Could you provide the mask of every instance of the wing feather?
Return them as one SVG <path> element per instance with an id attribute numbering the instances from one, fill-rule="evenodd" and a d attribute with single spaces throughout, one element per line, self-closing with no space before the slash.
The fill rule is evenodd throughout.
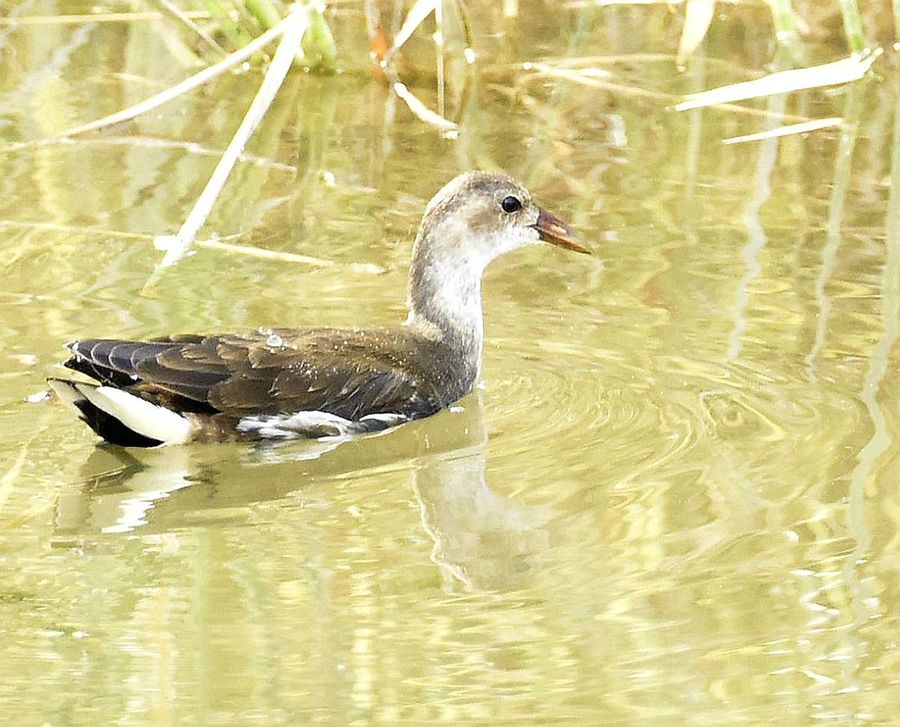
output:
<path id="1" fill-rule="evenodd" d="M 318 330 L 262 332 L 248 335 L 200 336 L 179 336 L 145 342 L 109 340 L 85 340 L 69 345 L 76 355 L 66 364 L 99 380 L 123 388 L 152 401 L 163 402 L 168 406 L 240 419 L 250 413 L 265 415 L 287 414 L 304 411 L 321 411 L 354 421 L 377 414 L 394 413 L 411 419 L 430 414 L 450 403 L 436 391 L 420 363 L 424 357 L 422 342 L 403 328 L 390 330 L 356 331 Z"/>

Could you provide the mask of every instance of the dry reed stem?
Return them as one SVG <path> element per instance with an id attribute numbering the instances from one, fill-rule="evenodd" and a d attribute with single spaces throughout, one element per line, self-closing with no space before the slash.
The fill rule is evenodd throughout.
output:
<path id="1" fill-rule="evenodd" d="M 101 136 L 74 139 L 66 137 L 47 140 L 41 146 L 50 146 L 54 144 L 65 145 L 112 146 L 118 145 L 139 148 L 162 149 L 176 149 L 192 155 L 221 157 L 223 150 L 208 148 L 196 142 L 182 141 L 145 136 L 127 136 L 105 135 Z M 243 152 L 238 157 L 239 161 L 266 168 L 293 174 L 297 173 L 297 167 L 265 157 Z"/>
<path id="2" fill-rule="evenodd" d="M 293 253 L 276 251 L 225 242 L 221 240 L 195 240 L 194 247 L 202 248 L 274 261 L 318 267 L 334 267 L 342 264 L 335 261 Z M 0 220 L 0 229 L 14 229 L 37 230 L 70 234 L 98 235 L 108 238 L 132 239 L 153 242 L 157 236 L 145 233 L 119 231 L 87 226 L 77 226 L 46 222 Z M 385 270 L 376 264 L 362 263 L 351 263 L 346 266 L 355 272 L 371 274 L 382 274 Z"/>
<path id="3" fill-rule="evenodd" d="M 164 10 L 168 14 L 175 18 L 178 22 L 185 26 L 188 30 L 197 36 L 211 49 L 215 52 L 223 56 L 227 56 L 228 52 L 211 37 L 205 30 L 195 23 L 188 15 L 169 0 L 155 0 Z"/>
<path id="4" fill-rule="evenodd" d="M 716 0 L 687 0 L 684 23 L 677 53 L 677 62 L 680 66 L 699 46 L 706 36 L 715 12 Z"/>
<path id="5" fill-rule="evenodd" d="M 275 27 L 281 27 L 282 38 L 257 94 L 238 129 L 221 158 L 203 191 L 176 236 L 161 236 L 156 242 L 158 248 L 164 246 L 166 253 L 159 268 L 166 268 L 180 261 L 189 251 L 199 230 L 205 222 L 241 152 L 257 127 L 277 94 L 293 62 L 303 36 L 309 26 L 309 16 L 305 7 L 297 5 L 287 19 Z"/>
<path id="6" fill-rule="evenodd" d="M 245 60 L 283 34 L 293 15 L 289 17 L 226 58 L 177 84 L 134 105 L 92 122 L 74 127 L 42 139 L 10 144 L 0 148 L 0 152 L 9 151 L 39 146 L 64 138 L 78 135 L 127 121 L 167 103 L 217 77 Z"/>
<path id="7" fill-rule="evenodd" d="M 165 19 L 165 14 L 158 12 L 126 12 L 124 13 L 109 13 L 39 16 L 0 17 L 0 27 L 82 24 L 93 23 L 114 23 L 148 21 L 152 21 Z M 205 20 L 211 17 L 210 13 L 205 11 L 189 11 L 184 13 L 185 17 L 192 20 Z"/>
<path id="8" fill-rule="evenodd" d="M 451 134 L 456 133 L 458 128 L 456 124 L 437 113 L 431 110 L 420 100 L 401 82 L 397 81 L 392 83 L 392 87 L 396 95 L 407 105 L 410 110 L 417 118 L 440 129 L 447 134 Z"/>
<path id="9" fill-rule="evenodd" d="M 594 88 L 637 98 L 644 98 L 669 104 L 676 102 L 683 97 L 677 95 L 630 86 L 602 80 L 592 76 L 586 76 L 578 72 L 560 69 L 540 63 L 527 63 L 526 70 L 538 71 L 535 75 L 522 80 L 527 81 L 538 79 L 544 76 L 552 78 L 559 78 L 571 81 L 587 87 Z M 813 121 L 807 117 L 793 114 L 775 112 L 765 109 L 757 109 L 733 104 L 723 103 L 716 105 L 716 109 L 744 115 L 768 118 L 778 118 L 786 121 L 801 122 Z M 510 89 L 494 85 L 490 88 L 500 91 L 506 91 Z"/>
<path id="10" fill-rule="evenodd" d="M 861 79 L 882 52 L 880 48 L 867 53 L 853 55 L 838 61 L 811 67 L 776 72 L 754 80 L 732 84 L 687 96 L 685 100 L 675 106 L 676 110 L 680 111 L 769 96 L 785 93 L 847 83 Z"/>
<path id="11" fill-rule="evenodd" d="M 389 63 L 394 54 L 402 47 L 417 29 L 431 13 L 435 11 L 441 0 L 416 0 L 415 4 L 411 8 L 385 57 L 385 63 Z"/>
<path id="12" fill-rule="evenodd" d="M 729 145 L 763 140 L 773 138 L 806 133 L 830 127 L 841 126 L 843 123 L 843 117 L 830 117 L 832 118 L 821 119 L 780 127 L 767 131 L 751 134 L 727 138 L 722 141 L 723 144 Z"/>
<path id="13" fill-rule="evenodd" d="M 444 117 L 444 63 L 443 52 L 444 48 L 443 29 L 442 0 L 417 0 L 406 16 L 391 46 L 385 54 L 381 64 L 397 97 L 401 99 L 417 118 L 441 130 L 447 137 L 457 133 L 457 125 Z M 437 112 L 431 110 L 409 90 L 407 86 L 401 82 L 395 73 L 388 70 L 394 55 L 433 12 L 436 17 L 437 31 L 435 40 L 437 48 L 436 57 L 438 108 Z"/>

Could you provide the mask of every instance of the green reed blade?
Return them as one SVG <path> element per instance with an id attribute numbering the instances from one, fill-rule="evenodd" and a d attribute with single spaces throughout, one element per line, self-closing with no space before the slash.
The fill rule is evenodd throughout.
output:
<path id="1" fill-rule="evenodd" d="M 304 56 L 303 62 L 310 68 L 325 72 L 334 72 L 337 67 L 337 59 L 338 51 L 334 37 L 323 13 L 323 6 L 316 4 L 309 8 L 309 27 L 302 41 L 302 48 Z"/>
<path id="2" fill-rule="evenodd" d="M 238 25 L 232 19 L 229 9 L 218 0 L 204 0 L 204 3 L 208 9 L 218 29 L 234 46 L 239 48 L 245 45 L 251 40 L 251 36 Z"/>
<path id="3" fill-rule="evenodd" d="M 244 0 L 244 4 L 246 8 L 259 24 L 263 30 L 268 30 L 282 20 L 284 13 L 284 9 L 282 5 L 275 0 Z"/>
<path id="4" fill-rule="evenodd" d="M 900 46 L 900 0 L 892 0 L 892 4 L 894 23 L 894 43 L 895 49 Z"/>
<path id="5" fill-rule="evenodd" d="M 796 39 L 796 30 L 795 17 L 791 4 L 791 0 L 768 0 L 769 4 L 771 10 L 777 38 L 779 42 L 789 44 Z"/>
<path id="6" fill-rule="evenodd" d="M 864 36 L 861 17 L 856 0 L 839 0 L 843 21 L 844 28 L 850 49 L 854 53 L 860 53 L 868 47 Z"/>

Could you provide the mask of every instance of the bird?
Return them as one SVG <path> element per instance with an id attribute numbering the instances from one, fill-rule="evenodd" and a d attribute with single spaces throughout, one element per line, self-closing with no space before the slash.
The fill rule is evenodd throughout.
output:
<path id="1" fill-rule="evenodd" d="M 262 328 L 249 333 L 213 335 L 175 335 L 142 341 L 86 338 L 65 344 L 71 353 L 64 366 L 84 376 L 53 377 L 47 381 L 59 399 L 75 408 L 81 419 L 106 442 L 124 447 L 157 447 L 195 442 L 337 438 L 379 431 L 434 414 L 449 407 L 472 391 L 480 377 L 483 347 L 482 275 L 489 262 L 513 250 L 543 241 L 576 252 L 590 254 L 567 223 L 536 204 L 525 186 L 501 173 L 473 171 L 460 174 L 439 190 L 426 206 L 413 247 L 407 295 L 408 316 L 402 324 L 376 328 Z"/>

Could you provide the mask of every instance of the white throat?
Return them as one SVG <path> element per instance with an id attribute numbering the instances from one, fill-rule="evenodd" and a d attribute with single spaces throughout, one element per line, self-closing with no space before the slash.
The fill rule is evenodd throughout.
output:
<path id="1" fill-rule="evenodd" d="M 484 266 L 481 261 L 461 260 L 452 265 L 437 265 L 430 268 L 425 276 L 419 279 L 423 284 L 410 289 L 408 300 L 409 314 L 407 324 L 427 322 L 445 333 L 456 333 L 480 343 L 483 338 L 482 281 Z"/>
<path id="2" fill-rule="evenodd" d="M 510 251 L 540 241 L 537 232 L 526 227 L 503 226 L 474 231 L 465 215 L 450 215 L 442 219 L 426 214 L 429 224 L 423 223 L 416 240 L 410 274 L 408 298 L 409 315 L 406 323 L 423 335 L 444 341 L 456 348 L 480 370 L 483 345 L 482 278 L 485 268 L 496 258 Z"/>

